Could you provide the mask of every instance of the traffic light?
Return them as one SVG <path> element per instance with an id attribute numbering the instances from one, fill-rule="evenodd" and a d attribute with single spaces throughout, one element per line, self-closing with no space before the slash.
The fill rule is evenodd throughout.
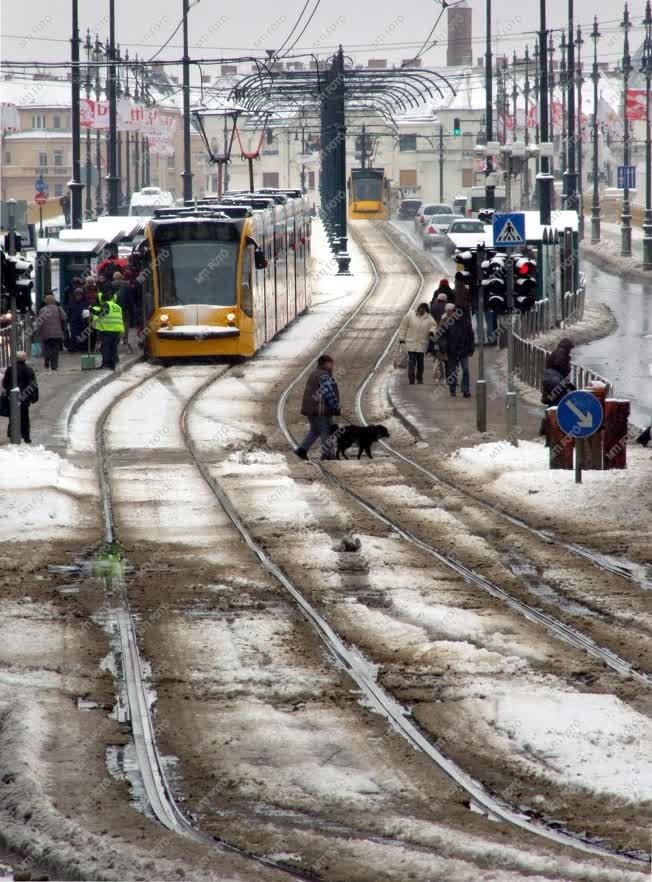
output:
<path id="1" fill-rule="evenodd" d="M 20 233 L 14 231 L 14 238 L 15 252 L 19 254 L 22 250 L 22 237 Z M 6 233 L 4 237 L 4 248 L 8 255 L 10 248 L 10 234 Z"/>
<path id="2" fill-rule="evenodd" d="M 473 251 L 469 249 L 455 251 L 454 259 L 458 270 L 456 277 L 461 277 L 467 287 L 471 287 L 475 281 L 476 275 L 476 271 L 477 251 Z"/>
<path id="3" fill-rule="evenodd" d="M 485 224 L 488 225 L 492 224 L 494 212 L 494 209 L 489 208 L 485 208 L 478 211 L 478 219 Z"/>
<path id="4" fill-rule="evenodd" d="M 533 308 L 536 302 L 537 282 L 537 264 L 533 259 L 524 257 L 516 257 L 514 267 L 514 305 L 516 309 L 522 312 L 526 312 Z"/>
<path id="5" fill-rule="evenodd" d="M 492 310 L 497 314 L 504 314 L 507 310 L 508 306 L 507 301 L 507 292 L 505 274 L 505 255 L 497 254 L 490 259 L 483 262 L 482 267 L 483 278 L 482 283 L 485 293 L 485 308 Z"/>
<path id="6" fill-rule="evenodd" d="M 462 134 L 461 127 L 461 123 L 460 118 L 454 118 L 453 125 L 453 136 L 459 136 Z"/>

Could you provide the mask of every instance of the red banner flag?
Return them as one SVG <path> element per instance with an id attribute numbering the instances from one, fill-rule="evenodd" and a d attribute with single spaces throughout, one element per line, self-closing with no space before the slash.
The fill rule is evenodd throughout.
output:
<path id="1" fill-rule="evenodd" d="M 646 91 L 643 89 L 628 89 L 626 99 L 626 118 L 629 120 L 644 120 L 646 117 Z"/>

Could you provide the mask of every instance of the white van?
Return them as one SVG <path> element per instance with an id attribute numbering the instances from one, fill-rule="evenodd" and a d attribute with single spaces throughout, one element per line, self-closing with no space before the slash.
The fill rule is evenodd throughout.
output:
<path id="1" fill-rule="evenodd" d="M 155 208 L 173 208 L 175 205 L 175 201 L 170 191 L 162 191 L 160 187 L 148 186 L 132 194 L 129 209 L 129 216 L 148 217 L 153 216 Z"/>
<path id="2" fill-rule="evenodd" d="M 478 211 L 486 207 L 486 191 L 485 186 L 474 186 L 468 189 L 466 197 L 466 204 L 464 214 L 468 217 L 473 217 L 477 216 Z M 494 188 L 494 206 L 496 211 L 500 211 L 504 209 L 505 203 L 505 186 L 498 186 Z"/>

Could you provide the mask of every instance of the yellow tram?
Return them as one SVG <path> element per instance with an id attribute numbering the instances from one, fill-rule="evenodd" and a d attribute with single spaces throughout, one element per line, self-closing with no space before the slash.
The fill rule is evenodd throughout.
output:
<path id="1" fill-rule="evenodd" d="M 349 219 L 389 219 L 389 183 L 384 174 L 384 169 L 367 167 L 365 168 L 353 168 L 348 182 L 349 196 Z"/>
<path id="2" fill-rule="evenodd" d="M 145 237 L 134 256 L 143 287 L 143 342 L 146 355 L 164 361 L 177 358 L 219 356 L 250 357 L 307 308 L 310 302 L 310 203 L 297 191 L 276 190 L 252 194 L 231 194 L 220 200 L 202 200 L 190 208 L 160 210 L 145 226 Z"/>

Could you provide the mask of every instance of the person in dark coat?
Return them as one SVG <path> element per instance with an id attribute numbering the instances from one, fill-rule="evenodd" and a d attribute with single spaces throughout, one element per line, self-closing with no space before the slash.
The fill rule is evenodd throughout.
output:
<path id="1" fill-rule="evenodd" d="M 570 382 L 569 378 L 571 371 L 571 352 L 574 347 L 573 340 L 564 337 L 559 343 L 555 349 L 547 355 L 545 361 L 542 388 L 542 402 L 548 407 L 556 406 L 567 393 L 575 390 L 575 386 Z"/>
<path id="2" fill-rule="evenodd" d="M 449 283 L 448 279 L 445 278 L 440 280 L 438 286 L 434 292 L 432 297 L 431 304 L 438 299 L 438 295 L 442 293 L 446 295 L 447 302 L 453 302 L 453 293 Z"/>
<path id="3" fill-rule="evenodd" d="M 448 296 L 443 290 L 438 293 L 436 293 L 430 305 L 430 313 L 434 320 L 439 324 L 444 314 L 445 308 L 448 302 Z"/>
<path id="4" fill-rule="evenodd" d="M 542 381 L 542 395 L 541 400 L 545 407 L 555 407 L 568 392 L 574 391 L 576 387 L 569 379 L 571 371 L 571 352 L 574 347 L 573 341 L 569 338 L 563 338 L 555 349 L 546 356 Z M 546 445 L 549 445 L 549 438 L 547 432 L 547 423 L 545 415 L 541 422 L 540 435 L 546 435 Z"/>
<path id="5" fill-rule="evenodd" d="M 27 364 L 27 352 L 19 351 L 16 356 L 17 360 L 17 383 L 20 393 L 19 400 L 21 437 L 25 443 L 31 444 L 30 406 L 38 401 L 39 393 L 36 376 L 32 367 Z M 5 372 L 2 383 L 2 388 L 8 397 L 12 386 L 12 369 L 10 365 Z M 10 438 L 10 422 L 7 432 Z"/>
<path id="6" fill-rule="evenodd" d="M 67 313 L 69 326 L 70 346 L 70 352 L 76 352 L 83 351 L 88 348 L 87 333 L 87 322 L 84 314 L 88 309 L 84 296 L 84 292 L 80 287 L 73 292 L 73 297 Z"/>
<path id="7" fill-rule="evenodd" d="M 458 368 L 462 368 L 462 380 L 461 385 L 464 398 L 470 397 L 470 380 L 468 358 L 474 354 L 474 339 L 470 313 L 452 304 L 448 304 L 438 332 L 443 338 L 443 343 L 447 359 L 447 380 L 451 397 L 456 397 L 457 378 Z"/>
<path id="8" fill-rule="evenodd" d="M 54 295 L 50 293 L 45 296 L 45 304 L 39 312 L 36 322 L 39 338 L 42 344 L 44 363 L 45 369 L 57 370 L 60 349 L 66 336 L 66 326 L 67 320 L 66 313 L 57 303 Z"/>
<path id="9" fill-rule="evenodd" d="M 301 413 L 308 418 L 309 430 L 300 445 L 294 452 L 299 458 L 306 460 L 309 449 L 319 436 L 321 440 L 322 459 L 335 459 L 332 444 L 332 432 L 333 418 L 341 414 L 338 385 L 333 375 L 334 361 L 331 355 L 323 354 L 318 358 L 316 369 L 311 372 L 306 383 L 302 403 Z"/>

